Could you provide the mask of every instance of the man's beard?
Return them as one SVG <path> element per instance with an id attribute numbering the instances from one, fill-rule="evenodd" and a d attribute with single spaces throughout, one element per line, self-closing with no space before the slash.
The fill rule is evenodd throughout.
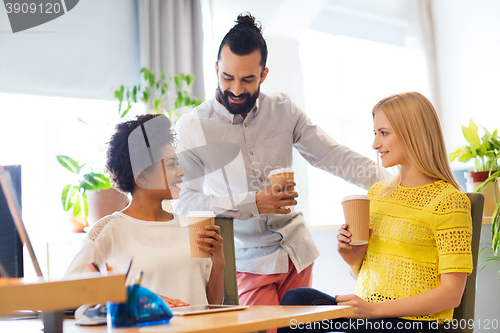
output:
<path id="1" fill-rule="evenodd" d="M 231 92 L 226 90 L 223 94 L 221 90 L 219 85 L 217 89 L 219 98 L 222 102 L 225 107 L 231 114 L 235 115 L 240 114 L 244 114 L 248 112 L 253 108 L 258 97 L 260 92 L 260 84 L 258 88 L 254 94 L 245 93 L 238 95 L 240 96 L 236 96 Z M 246 102 L 242 104 L 237 104 L 230 102 L 229 97 L 239 97 L 246 98 Z"/>

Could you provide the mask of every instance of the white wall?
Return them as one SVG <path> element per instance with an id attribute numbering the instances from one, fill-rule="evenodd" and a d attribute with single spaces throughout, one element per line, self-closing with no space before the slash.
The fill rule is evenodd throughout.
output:
<path id="1" fill-rule="evenodd" d="M 452 151 L 459 145 L 466 144 L 461 131 L 461 125 L 467 126 L 471 117 L 478 126 L 482 125 L 491 131 L 500 128 L 500 104 L 498 100 L 500 89 L 500 21 L 500 2 L 495 0 L 434 0 L 433 5 L 435 24 L 438 65 L 440 80 L 440 87 L 442 94 L 442 110 L 440 110 L 448 151 Z"/>
<path id="2" fill-rule="evenodd" d="M 135 0 L 88 0 L 80 2 L 71 10 L 58 18 L 36 27 L 12 34 L 5 6 L 0 6 L 0 92 L 102 99 L 113 99 L 111 88 L 124 84 L 131 85 L 139 82 L 139 60 L 138 19 L 136 13 L 137 4 Z"/>
<path id="3" fill-rule="evenodd" d="M 493 0 L 434 0 L 433 7 L 436 33 L 437 53 L 442 99 L 442 109 L 440 113 L 448 151 L 466 143 L 461 132 L 461 125 L 468 125 L 470 119 L 492 131 L 500 128 L 500 105 L 498 98 L 500 91 L 500 16 L 500 2 Z M 500 320 L 500 280 L 498 274 L 500 270 L 500 262 L 496 262 L 478 274 L 476 301 L 476 324 L 474 332 L 492 332 L 492 326 L 489 330 L 484 326 L 491 320 Z M 482 230 L 480 249 L 491 243 L 491 225 L 483 225 Z M 463 168 L 458 162 L 454 167 Z"/>

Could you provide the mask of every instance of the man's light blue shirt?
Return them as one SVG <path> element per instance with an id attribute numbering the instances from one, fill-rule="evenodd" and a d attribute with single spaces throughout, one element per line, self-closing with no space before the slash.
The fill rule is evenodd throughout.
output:
<path id="1" fill-rule="evenodd" d="M 186 173 L 179 200 L 174 200 L 174 208 L 177 213 L 186 215 L 190 211 L 213 210 L 218 216 L 234 217 L 234 224 L 237 271 L 258 274 L 288 273 L 288 256 L 299 272 L 312 264 L 319 254 L 302 214 L 294 210 L 288 215 L 260 215 L 255 200 L 255 192 L 271 187 L 268 175 L 271 170 L 292 166 L 292 146 L 311 164 L 366 189 L 378 181 L 376 164 L 371 160 L 336 142 L 320 128 L 312 123 L 303 111 L 285 94 L 267 95 L 261 92 L 255 106 L 244 119 L 241 115 L 233 115 L 213 97 L 179 119 L 176 125 L 180 166 Z"/>

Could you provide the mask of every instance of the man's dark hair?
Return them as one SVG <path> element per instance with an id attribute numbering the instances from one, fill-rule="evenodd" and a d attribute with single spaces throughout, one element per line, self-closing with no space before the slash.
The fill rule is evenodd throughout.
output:
<path id="1" fill-rule="evenodd" d="M 166 116 L 159 114 L 138 115 L 135 119 L 123 122 L 116 125 L 114 133 L 108 143 L 106 158 L 106 169 L 110 176 L 110 178 L 116 189 L 124 193 L 132 193 L 134 188 L 135 181 L 131 161 L 131 155 L 136 159 L 150 160 L 149 153 L 146 149 L 140 149 L 141 145 L 129 145 L 129 136 L 133 131 L 153 118 L 161 116 L 165 118 L 161 123 L 161 126 L 156 126 L 148 127 L 148 137 L 160 138 L 162 142 L 155 142 L 155 146 L 163 146 L 167 144 L 174 145 L 175 139 L 175 135 L 171 128 L 171 122 Z"/>
<path id="2" fill-rule="evenodd" d="M 249 13 L 244 14 L 239 14 L 237 18 L 235 26 L 227 33 L 221 43 L 218 53 L 217 61 L 220 60 L 222 48 L 227 44 L 230 48 L 231 52 L 240 56 L 247 55 L 258 49 L 261 51 L 261 60 L 260 64 L 264 70 L 266 68 L 267 54 L 268 54 L 267 45 L 262 35 L 262 28 L 260 22 L 255 23 L 255 18 Z"/>

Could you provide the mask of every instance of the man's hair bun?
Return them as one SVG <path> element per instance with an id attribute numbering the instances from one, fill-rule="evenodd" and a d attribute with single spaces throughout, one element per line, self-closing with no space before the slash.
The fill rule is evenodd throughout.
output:
<path id="1" fill-rule="evenodd" d="M 262 30 L 260 22 L 255 23 L 255 17 L 254 17 L 249 13 L 243 13 L 238 15 L 237 20 L 235 21 L 237 25 L 242 26 L 254 27 L 255 28 L 260 32 L 258 33 L 262 33 L 261 29 Z"/>

